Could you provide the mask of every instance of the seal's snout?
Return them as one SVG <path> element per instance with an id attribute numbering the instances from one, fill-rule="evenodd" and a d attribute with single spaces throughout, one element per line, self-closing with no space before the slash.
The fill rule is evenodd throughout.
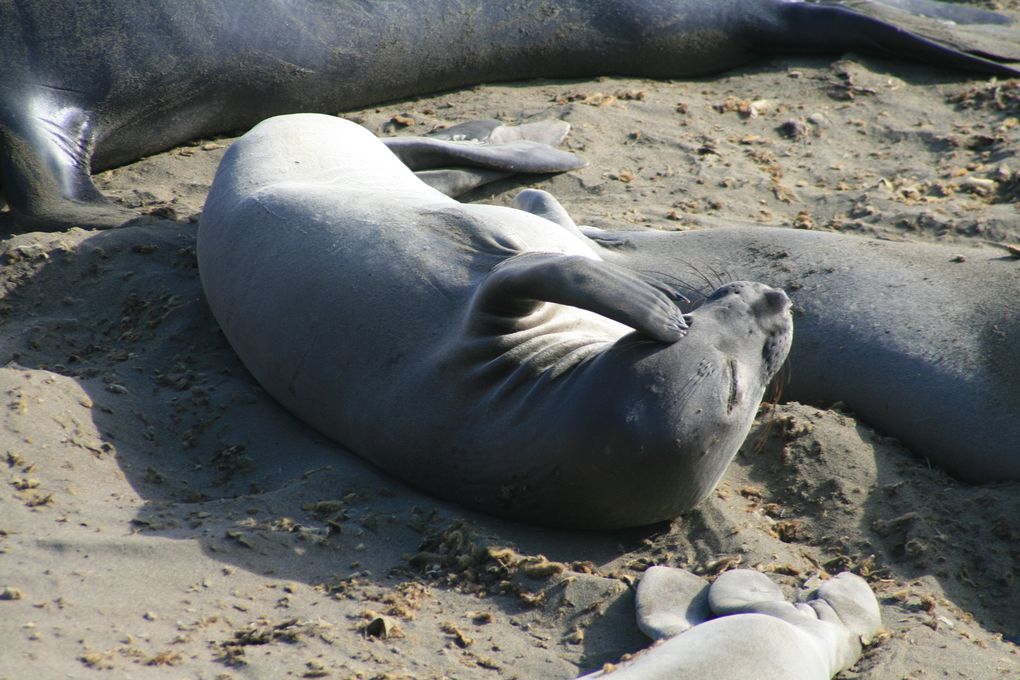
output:
<path id="1" fill-rule="evenodd" d="M 765 304 L 769 310 L 776 313 L 780 313 L 784 311 L 789 307 L 790 303 L 789 297 L 781 290 L 777 290 L 773 289 L 766 292 L 763 296 Z"/>
<path id="2" fill-rule="evenodd" d="M 757 295 L 751 306 L 758 317 L 763 319 L 774 316 L 784 316 L 788 311 L 791 306 L 791 301 L 787 295 L 783 290 L 770 287 L 760 283 L 753 286 Z"/>
<path id="3" fill-rule="evenodd" d="M 783 290 L 774 288 L 758 282 L 738 281 L 720 287 L 706 298 L 706 302 L 722 302 L 726 307 L 736 305 L 735 309 L 751 310 L 752 315 L 762 320 L 774 317 L 784 317 L 788 312 L 791 306 L 791 301 Z"/>
<path id="4" fill-rule="evenodd" d="M 776 374 L 788 355 L 792 339 L 791 300 L 783 290 L 772 288 L 759 283 L 761 293 L 753 308 L 759 323 L 766 336 L 762 348 L 762 355 L 765 373 L 769 379 Z"/>

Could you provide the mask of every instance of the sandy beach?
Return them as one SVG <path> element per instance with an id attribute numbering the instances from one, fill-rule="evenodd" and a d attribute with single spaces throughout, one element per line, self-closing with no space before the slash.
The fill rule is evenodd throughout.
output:
<path id="1" fill-rule="evenodd" d="M 206 190 L 230 138 L 205 139 L 97 176 L 101 191 L 147 215 L 118 230 L 12 234 L 0 243 L 0 587 L 0 678 L 572 678 L 648 646 L 633 622 L 633 585 L 650 564 L 677 565 L 710 577 L 737 565 L 769 572 L 789 593 L 809 579 L 850 569 L 868 579 L 881 602 L 884 632 L 844 678 L 1020 678 L 1020 482 L 964 485 L 858 418 L 842 404 L 767 406 L 718 489 L 696 510 L 671 522 L 622 532 L 558 532 L 497 520 L 433 499 L 384 474 L 295 420 L 260 390 L 230 349 L 204 303 L 195 260 L 195 236 Z M 1006 253 L 1020 245 L 1020 81 L 994 81 L 914 65 L 848 55 L 775 59 L 715 77 L 675 82 L 612 78 L 488 85 L 343 114 L 381 135 L 421 134 L 470 119 L 497 118 L 510 124 L 555 117 L 573 126 L 565 146 L 589 161 L 585 168 L 558 176 L 514 178 L 474 192 L 463 200 L 507 204 L 522 187 L 542 187 L 557 196 L 578 222 L 609 228 L 687 230 L 741 223 L 836 231 L 874 239 L 933 241 Z"/>

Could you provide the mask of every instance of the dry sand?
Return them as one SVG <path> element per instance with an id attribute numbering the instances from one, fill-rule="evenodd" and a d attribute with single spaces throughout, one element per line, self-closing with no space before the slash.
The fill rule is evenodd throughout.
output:
<path id="1" fill-rule="evenodd" d="M 164 677 L 169 678 L 568 678 L 646 646 L 633 622 L 631 586 L 649 564 L 676 564 L 710 576 L 737 564 L 767 571 L 791 590 L 810 576 L 850 569 L 869 578 L 881 601 L 885 634 L 844 678 L 1020 678 L 1020 483 L 962 485 L 837 406 L 783 404 L 764 414 L 716 492 L 696 510 L 672 523 L 615 533 L 553 532 L 491 519 L 424 496 L 379 472 L 291 418 L 259 389 L 227 346 L 203 302 L 195 262 L 195 226 L 213 171 L 229 139 L 201 141 L 99 176 L 99 186 L 110 195 L 155 216 L 113 231 L 20 234 L 0 243 L 0 395 L 0 678 Z M 598 226 L 667 229 L 709 228 L 735 221 L 841 231 L 865 237 L 961 244 L 1020 244 L 1020 83 L 982 80 L 848 55 L 841 59 L 788 58 L 708 79 L 679 82 L 615 79 L 488 86 L 348 114 L 380 134 L 389 134 L 399 113 L 414 121 L 398 134 L 412 134 L 474 118 L 497 117 L 512 123 L 558 116 L 574 125 L 567 144 L 591 163 L 572 174 L 505 182 L 468 198 L 505 204 L 524 185 L 545 188 L 557 195 L 578 221 Z"/>

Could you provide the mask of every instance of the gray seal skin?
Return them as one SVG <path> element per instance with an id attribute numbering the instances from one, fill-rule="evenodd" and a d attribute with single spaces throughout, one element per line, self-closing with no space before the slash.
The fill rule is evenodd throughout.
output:
<path id="1" fill-rule="evenodd" d="M 859 51 L 1009 77 L 1020 74 L 1013 62 L 1020 61 L 1020 33 L 1003 15 L 929 0 L 815 0 L 564 0 L 480 1 L 468 8 L 450 0 L 394 0 L 372 3 L 349 0 L 157 0 L 134 2 L 103 0 L 3 0 L 0 7 L 0 187 L 19 230 L 118 225 L 133 214 L 104 201 L 88 175 L 207 135 L 245 129 L 268 116 L 301 111 L 332 113 L 399 98 L 486 82 L 543 77 L 577 77 L 614 74 L 659 77 L 688 77 L 719 72 L 771 53 Z"/>
<path id="2" fill-rule="evenodd" d="M 263 121 L 233 145 L 218 168 L 200 223 L 197 244 L 200 276 L 210 307 L 236 352 L 260 384 L 290 411 L 347 448 L 421 490 L 494 514 L 543 524 L 589 528 L 612 528 L 646 524 L 670 518 L 690 508 L 710 492 L 746 436 L 767 385 L 786 357 L 792 332 L 788 297 L 781 291 L 746 281 L 721 286 L 687 317 L 681 314 L 669 285 L 602 261 L 579 234 L 531 213 L 506 207 L 461 204 L 419 181 L 373 134 L 351 122 L 317 114 L 296 114 Z"/>
<path id="3" fill-rule="evenodd" d="M 909 450 L 934 462 L 958 478 L 976 482 L 1020 479 L 1020 318 L 1016 311 L 1020 288 L 1020 264 L 1003 249 L 957 247 L 918 242 L 892 242 L 824 232 L 747 226 L 686 232 L 612 231 L 581 227 L 602 259 L 641 272 L 658 272 L 695 286 L 682 291 L 696 302 L 698 286 L 715 277 L 752 279 L 787 290 L 793 302 L 797 331 L 781 386 L 781 399 L 822 405 L 841 402 L 882 434 L 897 437 Z M 549 194 L 528 189 L 516 198 L 517 206 L 541 214 L 565 227 L 577 229 L 566 212 Z"/>

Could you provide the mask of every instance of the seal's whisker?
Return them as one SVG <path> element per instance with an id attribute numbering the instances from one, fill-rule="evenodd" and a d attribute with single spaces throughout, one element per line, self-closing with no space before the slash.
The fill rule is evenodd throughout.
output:
<path id="1" fill-rule="evenodd" d="M 677 289 L 677 293 L 685 298 L 687 302 L 692 302 L 686 294 L 691 294 L 700 297 L 704 296 L 703 289 L 696 286 L 673 274 L 659 270 L 641 270 L 641 275 L 663 282 L 668 282 L 673 288 Z"/>
<path id="2" fill-rule="evenodd" d="M 697 266 L 692 263 L 687 263 L 689 269 L 697 274 L 702 282 L 698 283 L 692 283 L 674 274 L 658 270 L 652 270 L 644 269 L 640 270 L 643 275 L 650 276 L 670 283 L 681 291 L 681 293 L 692 310 L 700 306 L 709 295 L 723 283 L 721 278 L 714 270 L 710 276 L 706 274 Z M 719 281 L 713 281 L 714 277 Z"/>

